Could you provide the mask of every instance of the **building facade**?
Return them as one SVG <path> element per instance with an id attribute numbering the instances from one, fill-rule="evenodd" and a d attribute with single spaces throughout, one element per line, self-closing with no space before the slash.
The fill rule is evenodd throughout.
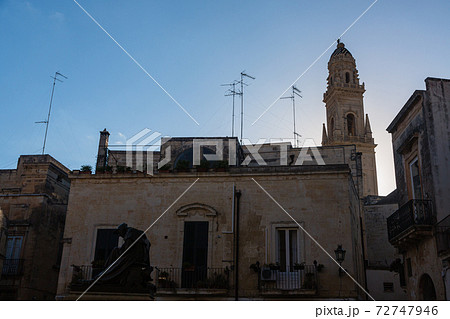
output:
<path id="1" fill-rule="evenodd" d="M 314 150 L 309 151 L 308 165 L 279 165 L 275 155 L 280 146 L 265 145 L 261 156 L 273 165 L 258 166 L 241 164 L 250 153 L 246 148 L 239 145 L 231 148 L 238 160 L 236 166 L 204 168 L 189 161 L 194 143 L 193 138 L 173 138 L 165 143 L 157 159 L 164 159 L 170 148 L 172 169 L 155 169 L 152 175 L 134 170 L 100 170 L 95 174 L 73 173 L 64 240 L 64 248 L 58 286 L 58 299 L 76 299 L 83 291 L 77 289 L 77 282 L 94 278 L 112 247 L 117 246 L 120 240 L 112 235 L 114 229 L 122 222 L 144 231 L 163 214 L 146 234 L 151 243 L 150 260 L 155 269 L 152 278 L 157 288 L 155 299 L 160 300 L 221 300 L 248 299 L 257 300 L 280 299 L 326 299 L 330 298 L 365 299 L 367 295 L 349 277 L 343 275 L 335 263 L 303 230 L 311 234 L 334 259 L 334 249 L 341 245 L 346 252 L 342 265 L 361 286 L 365 288 L 361 228 L 362 212 L 357 189 L 351 169 L 352 147 L 326 148 L 316 150 L 324 154 L 324 165 L 319 165 L 313 156 Z M 87 299 L 149 299 L 139 294 L 116 294 L 94 291 L 83 296 Z M 301 149 L 287 148 L 287 157 L 296 162 L 301 154 Z M 181 168 L 176 163 L 188 160 L 187 167 Z M 118 157 L 108 157 L 107 163 L 119 161 Z M 196 182 L 182 197 L 175 201 L 195 180 Z M 210 154 L 206 145 L 202 150 L 202 156 Z M 272 195 L 286 211 L 280 208 L 268 194 Z M 229 138 L 222 138 L 225 145 Z M 224 154 L 231 152 L 229 147 Z"/>
<path id="2" fill-rule="evenodd" d="M 448 292 L 450 275 L 448 270 L 450 258 L 450 207 L 447 200 L 450 193 L 450 167 L 448 161 L 450 154 L 449 102 L 450 94 L 450 79 L 426 78 L 426 90 L 418 90 L 414 92 L 387 129 L 392 135 L 397 188 L 399 199 L 399 209 L 388 218 L 388 233 L 390 241 L 402 255 L 401 267 L 405 273 L 405 286 L 410 300 L 445 300 L 450 298 Z"/>
<path id="3" fill-rule="evenodd" d="M 62 238 L 70 184 L 68 177 L 69 170 L 49 155 L 26 155 L 19 158 L 16 169 L 0 170 L 0 210 L 4 217 L 0 235 L 0 255 L 4 256 L 0 284 L 0 300 L 55 300 L 56 288 L 62 245 Z"/>

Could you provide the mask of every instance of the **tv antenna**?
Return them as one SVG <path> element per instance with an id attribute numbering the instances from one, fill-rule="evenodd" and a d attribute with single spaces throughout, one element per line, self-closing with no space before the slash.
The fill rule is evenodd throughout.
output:
<path id="1" fill-rule="evenodd" d="M 55 87 L 56 81 L 62 82 L 64 82 L 57 77 L 59 76 L 65 78 L 63 79 L 68 79 L 67 77 L 62 74 L 58 72 L 55 72 L 55 75 L 50 77 L 53 78 L 53 83 L 51 96 L 48 114 L 47 120 L 35 122 L 36 123 L 42 124 L 46 124 L 46 127 L 44 139 L 42 151 L 42 155 L 44 155 L 45 151 L 47 135 L 48 133 L 48 129 L 51 111 L 52 106 L 52 102 L 54 94 Z"/>
<path id="2" fill-rule="evenodd" d="M 240 95 L 241 93 L 236 91 L 236 84 L 240 83 L 237 81 L 233 81 L 232 83 L 224 84 L 220 85 L 223 86 L 229 86 L 230 88 L 226 91 L 225 96 L 232 96 L 232 130 L 231 137 L 234 137 L 235 135 L 234 130 L 235 132 L 235 97 L 236 95 Z"/>
<path id="3" fill-rule="evenodd" d="M 301 91 L 297 89 L 295 85 L 293 85 L 292 88 L 292 92 L 290 96 L 284 97 L 279 98 L 282 99 L 290 99 L 292 100 L 293 116 L 293 127 L 294 147 L 298 147 L 298 138 L 302 136 L 296 132 L 296 122 L 295 103 L 295 96 L 302 98 L 301 94 L 300 96 Z"/>
<path id="4" fill-rule="evenodd" d="M 255 80 L 255 77 L 253 77 L 245 73 L 245 70 L 240 73 L 240 81 L 237 83 L 240 83 L 240 87 L 241 105 L 241 110 L 240 137 L 240 141 L 242 145 L 243 136 L 244 120 L 244 85 L 248 86 L 244 82 L 244 77 L 251 78 L 249 79 Z"/>

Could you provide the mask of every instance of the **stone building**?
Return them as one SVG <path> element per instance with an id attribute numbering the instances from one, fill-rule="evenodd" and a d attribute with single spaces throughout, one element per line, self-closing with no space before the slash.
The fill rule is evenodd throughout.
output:
<path id="1" fill-rule="evenodd" d="M 404 284 L 410 300 L 449 300 L 450 276 L 449 268 L 450 254 L 450 210 L 448 202 L 448 194 L 450 194 L 450 166 L 448 161 L 450 156 L 449 100 L 450 96 L 450 79 L 426 78 L 426 90 L 416 90 L 399 112 L 387 129 L 392 135 L 396 181 L 400 208 L 387 219 L 389 240 L 396 247 L 403 257 L 399 266 L 405 274 Z"/>
<path id="2" fill-rule="evenodd" d="M 24 155 L 19 158 L 16 169 L 6 169 L 0 170 L 0 210 L 4 216 L 0 233 L 0 255 L 4 255 L 0 285 L 0 300 L 54 300 L 55 296 L 62 244 L 62 238 L 70 184 L 68 177 L 69 170 L 49 155 Z"/>
<path id="3" fill-rule="evenodd" d="M 377 196 L 371 195 L 364 198 L 365 235 L 367 251 L 366 260 L 367 286 L 369 293 L 377 300 L 406 300 L 407 298 L 403 283 L 403 273 L 393 271 L 393 265 L 395 265 L 397 260 L 401 257 L 393 246 L 389 244 L 387 232 L 387 217 L 398 209 L 397 191 L 396 190 L 385 196 Z"/>
<path id="4" fill-rule="evenodd" d="M 346 252 L 342 265 L 361 286 L 365 287 L 362 229 L 362 214 L 356 179 L 355 150 L 352 146 L 300 149 L 285 145 L 263 145 L 261 155 L 268 165 L 242 165 L 248 155 L 253 158 L 247 147 L 239 145 L 236 139 L 218 138 L 224 146 L 224 158 L 236 158 L 236 165 L 221 166 L 221 161 L 212 162 L 209 168 L 195 164 L 192 154 L 196 138 L 173 138 L 162 144 L 161 151 L 153 154 L 159 161 L 166 158 L 170 148 L 170 169 L 154 167 L 151 175 L 141 172 L 133 167 L 129 170 L 118 169 L 117 163 L 121 164 L 120 153 L 109 152 L 104 165 L 113 164 L 113 170 L 98 169 L 95 175 L 74 171 L 71 177 L 71 189 L 64 236 L 64 247 L 58 286 L 58 299 L 76 299 L 84 291 L 77 288 L 77 282 L 94 278 L 99 272 L 106 257 L 119 240 L 113 233 L 118 224 L 125 222 L 130 226 L 144 230 L 166 211 L 147 233 L 151 245 L 150 260 L 154 267 L 153 282 L 157 287 L 156 300 L 236 299 L 321 299 L 336 298 L 365 299 L 366 295 L 349 277 L 342 274 L 335 263 L 300 227 L 304 227 L 334 259 L 334 251 L 340 244 Z M 88 299 L 149 299 L 148 294 L 126 293 L 114 293 L 94 290 L 82 297 Z M 204 139 L 200 138 L 202 158 L 216 151 Z M 99 150 L 105 150 L 107 132 L 102 130 Z M 266 194 L 265 189 L 296 220 L 294 221 Z M 181 198 L 177 199 L 195 180 L 198 180 Z M 280 156 L 281 148 L 286 148 L 286 156 Z M 294 165 L 300 159 L 304 158 L 303 165 Z M 179 165 L 179 161 L 186 161 L 184 168 Z"/>

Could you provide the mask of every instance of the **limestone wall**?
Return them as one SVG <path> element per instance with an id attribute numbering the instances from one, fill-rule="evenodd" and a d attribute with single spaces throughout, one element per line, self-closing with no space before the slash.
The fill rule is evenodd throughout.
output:
<path id="1" fill-rule="evenodd" d="M 233 185 L 242 192 L 240 211 L 240 278 L 240 295 L 251 298 L 259 296 L 257 275 L 249 266 L 258 261 L 262 264 L 276 262 L 275 236 L 277 227 L 299 227 L 263 191 L 251 178 L 259 182 L 333 257 L 337 244 L 342 244 L 347 253 L 343 266 L 356 278 L 363 281 L 362 260 L 359 223 L 360 216 L 358 199 L 345 165 L 332 168 L 267 173 L 260 170 L 238 170 L 222 173 L 212 173 L 194 174 L 190 173 L 162 174 L 152 177 L 137 175 L 111 175 L 73 176 L 66 223 L 63 257 L 58 286 L 58 294 L 65 295 L 71 281 L 72 271 L 71 265 L 90 265 L 94 257 L 96 229 L 103 227 L 114 228 L 122 222 L 127 222 L 129 226 L 144 230 L 155 221 L 198 176 L 198 182 L 156 222 L 147 234 L 151 242 L 151 264 L 160 267 L 181 267 L 182 262 L 184 221 L 209 221 L 208 258 L 208 267 L 233 267 L 233 257 L 234 235 L 229 233 L 232 229 L 232 195 Z M 339 296 L 339 283 L 338 268 L 333 262 L 307 235 L 300 231 L 300 248 L 301 260 L 311 265 L 315 259 L 325 266 L 319 276 L 319 293 L 322 298 Z M 359 298 L 355 284 L 350 279 L 343 277 L 341 296 Z M 184 207 L 194 207 L 185 212 Z"/>

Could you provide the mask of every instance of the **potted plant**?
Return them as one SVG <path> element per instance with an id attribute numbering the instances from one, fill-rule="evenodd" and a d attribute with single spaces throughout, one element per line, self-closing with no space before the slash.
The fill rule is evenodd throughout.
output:
<path id="1" fill-rule="evenodd" d="M 88 165 L 82 165 L 80 170 L 82 174 L 91 174 L 92 172 L 92 166 Z"/>
<path id="2" fill-rule="evenodd" d="M 176 165 L 175 169 L 180 172 L 187 172 L 189 169 L 190 164 L 189 161 L 185 160 L 179 160 Z"/>
<path id="3" fill-rule="evenodd" d="M 267 266 L 269 266 L 270 270 L 280 270 L 280 266 L 279 262 L 274 263 L 276 264 L 271 263 Z"/>
<path id="4" fill-rule="evenodd" d="M 200 172 L 207 172 L 209 168 L 209 164 L 208 160 L 204 159 L 202 159 L 199 166 L 197 166 L 197 171 Z"/>
<path id="5" fill-rule="evenodd" d="M 216 162 L 214 166 L 215 170 L 215 171 L 220 172 L 225 172 L 227 170 L 228 166 L 228 162 L 227 160 L 224 160 Z"/>
<path id="6" fill-rule="evenodd" d="M 294 263 L 294 270 L 304 270 L 305 268 L 305 263 L 303 262 L 301 263 Z"/>
<path id="7" fill-rule="evenodd" d="M 168 163 L 164 165 L 160 168 L 159 167 L 159 172 L 163 173 L 167 173 L 170 172 L 171 166 L 171 165 L 172 164 Z"/>

